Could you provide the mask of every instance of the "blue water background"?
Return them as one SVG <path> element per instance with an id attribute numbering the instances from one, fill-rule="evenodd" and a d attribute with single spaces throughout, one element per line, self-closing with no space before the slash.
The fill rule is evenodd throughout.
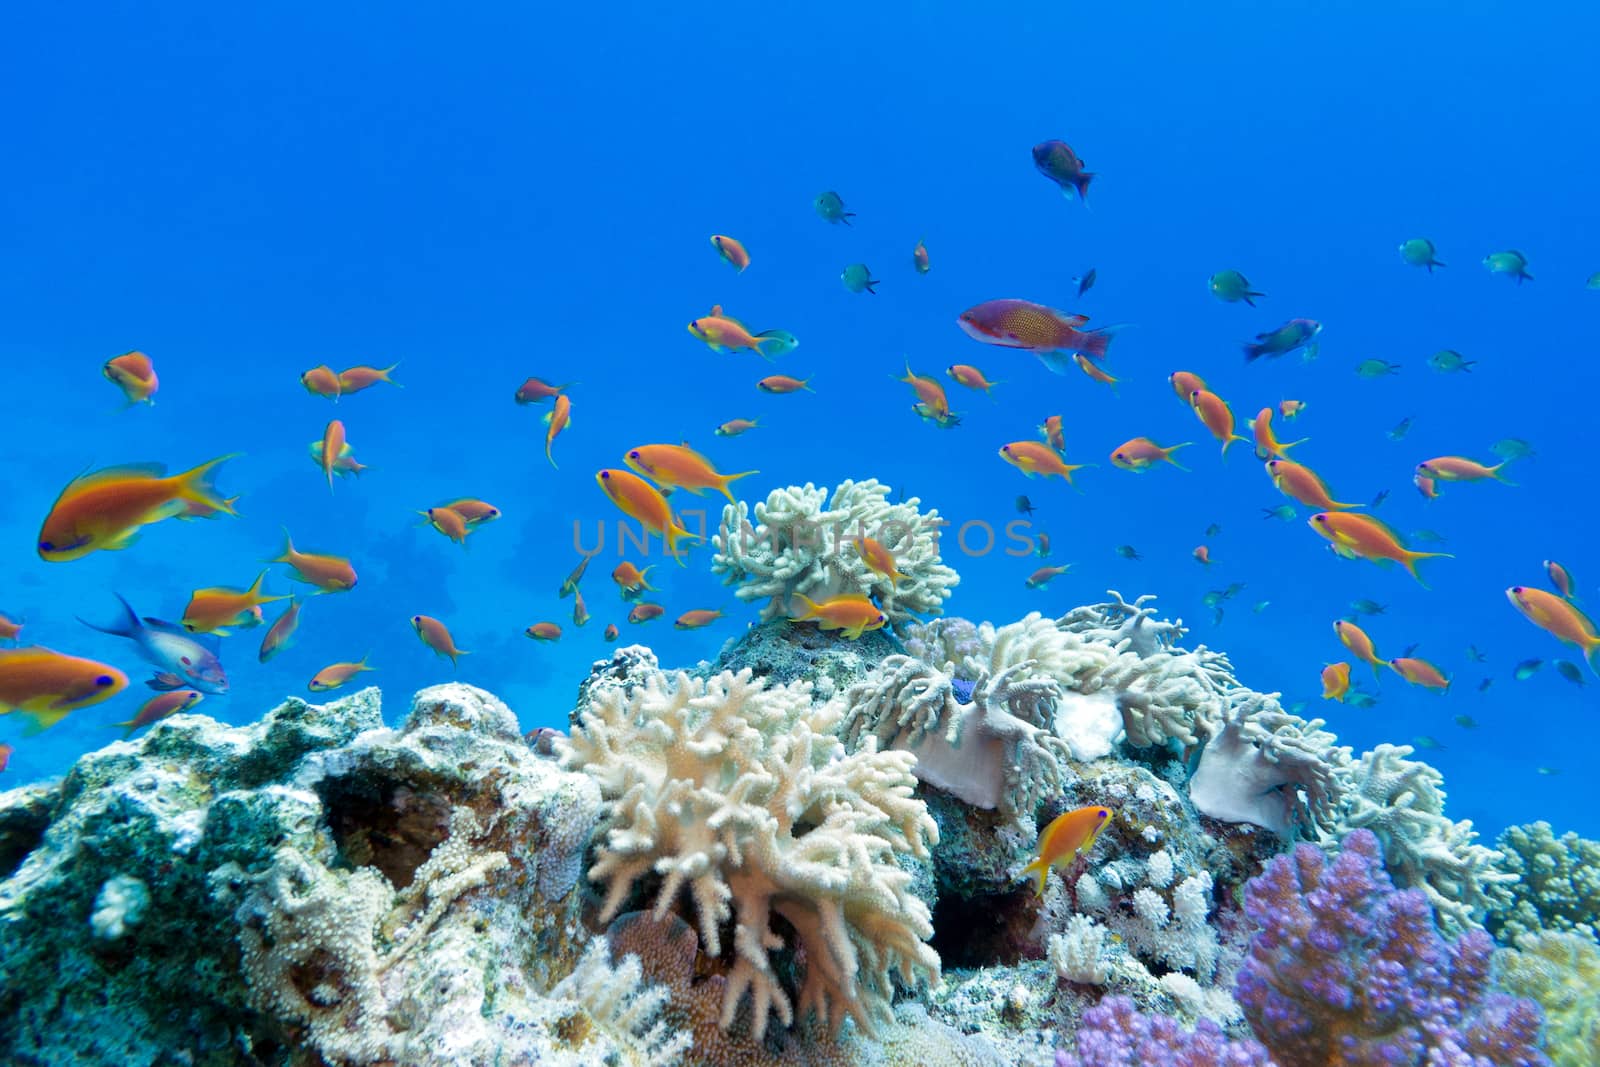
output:
<path id="1" fill-rule="evenodd" d="M 8 715 L 0 735 L 17 746 L 5 785 L 59 773 L 149 695 L 130 647 L 73 621 L 114 618 L 118 589 L 142 612 L 176 620 L 193 587 L 248 584 L 289 526 L 299 547 L 353 556 L 360 587 L 307 603 L 297 646 L 260 667 L 257 630 L 226 641 L 233 694 L 198 709 L 236 723 L 253 720 L 329 662 L 370 655 L 393 720 L 416 688 L 456 677 L 500 693 L 528 727 L 562 724 L 609 621 L 677 666 L 709 657 L 756 616 L 708 573 L 709 549 L 657 570 L 668 618 L 632 628 L 610 581 L 614 539 L 583 585 L 594 620 L 579 630 L 555 590 L 575 560 L 573 526 L 617 519 L 593 478 L 637 443 L 691 441 L 726 470 L 760 469 L 738 487 L 752 500 L 777 485 L 877 476 L 960 522 L 1004 526 L 1025 492 L 1071 573 L 1040 592 L 1022 586 L 1038 560 L 949 552 L 962 577 L 949 613 L 998 621 L 1146 591 L 1194 627 L 1188 641 L 1226 649 L 1244 683 L 1303 701 L 1356 749 L 1434 735 L 1453 814 L 1488 832 L 1533 818 L 1600 835 L 1585 781 L 1600 734 L 1600 682 L 1575 688 L 1549 666 L 1574 654 L 1523 620 L 1502 596 L 1511 583 L 1542 583 L 1541 559 L 1566 562 L 1590 606 L 1600 605 L 1594 534 L 1594 340 L 1600 296 L 1583 285 L 1600 264 L 1592 74 L 1576 41 L 1594 37 L 1600 18 L 1583 4 L 1201 4 L 869 5 L 466 5 L 106 5 L 18 10 L 0 52 L 10 109 L 0 262 L 4 409 L 0 608 L 26 615 L 28 639 L 118 664 L 136 679 L 129 692 L 30 739 Z M 1406 531 L 1429 527 L 1449 537 L 1426 592 L 1402 571 L 1335 559 L 1308 527 L 1261 517 L 1283 501 L 1243 446 L 1224 461 L 1165 379 L 1176 368 L 1201 373 L 1243 419 L 1288 396 L 1310 404 L 1283 432 L 1343 500 L 1392 492 L 1379 514 Z M 220 484 L 241 497 L 241 519 L 156 525 L 132 549 L 51 565 L 32 551 L 40 522 L 60 488 L 81 469 L 149 459 L 182 468 L 233 450 Z M 954 318 L 980 300 L 1014 295 L 1133 325 L 1111 347 L 1121 393 L 962 336 Z M 1385 656 L 1411 644 L 1457 678 L 1445 697 L 1386 678 L 1371 710 L 1319 701 L 1318 669 L 1345 656 L 1330 627 L 1356 596 L 1388 605 L 1368 627 Z M 1454 485 L 1426 504 L 1408 482 L 1414 463 L 1445 452 L 1482 458 L 1504 436 L 1527 437 L 1539 451 L 1503 484 Z M 990 399 L 949 386 L 963 425 L 943 432 L 911 415 L 905 360 L 924 374 L 967 360 L 1003 382 Z M 714 355 L 684 330 L 715 302 L 757 329 L 791 329 L 802 346 L 773 369 L 748 353 Z M 1024 478 L 995 454 L 1060 413 L 1081 489 Z M 416 523 L 416 509 L 466 494 L 492 500 L 506 515 L 460 548 Z M 1325 322 L 1320 359 L 1243 362 L 1239 343 L 1296 315 Z M 546 464 L 538 409 L 515 406 L 511 392 L 530 373 L 573 386 L 573 422 Z M 1096 172 L 1089 207 L 1065 199 L 1031 167 L 1031 145 L 1063 137 Z M 396 381 L 332 405 L 299 387 L 305 368 L 400 362 Z M 151 353 L 163 382 L 156 407 L 124 410 L 99 366 L 131 347 Z M 328 491 L 305 449 L 337 415 L 370 473 Z M 1109 450 L 1136 434 L 1183 442 L 1193 473 L 1113 470 Z M 406 622 L 416 612 L 443 618 L 469 654 L 454 671 L 420 644 Z M 1267 296 L 1256 309 L 1216 302 L 1204 283 L 1221 268 L 1241 269 Z M 1526 251 L 1536 280 L 1520 287 L 1478 264 L 1506 247 Z M 1448 267 L 1430 276 L 1399 261 L 1397 245 L 1430 236 Z M 753 384 L 772 369 L 813 379 L 816 395 L 763 396 Z M 739 277 L 708 246 L 712 232 L 743 239 L 755 264 Z M 694 607 L 725 607 L 730 615 L 704 632 L 674 632 L 671 618 Z M 811 208 L 820 190 L 840 191 L 855 225 L 829 226 Z M 845 292 L 838 273 L 859 261 L 883 281 L 876 296 Z M 1478 361 L 1469 375 L 1432 373 L 1423 360 L 1445 347 Z M 1233 581 L 1247 583 L 1218 626 L 1199 600 Z M 566 626 L 559 645 L 532 644 L 521 630 L 545 618 Z M 1352 368 L 1373 356 L 1401 364 L 1399 376 L 1363 381 Z M 733 441 L 710 431 L 731 417 L 760 418 L 760 429 Z M 1092 266 L 1100 281 L 1080 302 L 1071 279 Z M 1189 557 L 1215 521 L 1210 569 Z M 918 277 L 909 256 L 922 237 L 934 267 Z M 1516 683 L 1512 665 L 1535 656 L 1546 668 Z M 1397 444 L 1385 432 L 1408 415 L 1415 429 Z M 294 588 L 276 566 L 268 590 Z"/>

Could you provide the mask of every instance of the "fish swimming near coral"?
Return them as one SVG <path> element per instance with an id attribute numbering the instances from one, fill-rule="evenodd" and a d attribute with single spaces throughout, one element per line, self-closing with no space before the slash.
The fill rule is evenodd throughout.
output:
<path id="1" fill-rule="evenodd" d="M 101 626 L 82 619 L 77 620 L 94 630 L 133 641 L 138 654 L 163 674 L 172 675 L 177 681 L 171 688 L 190 687 L 211 695 L 227 695 L 229 683 L 219 658 L 220 642 L 217 638 L 197 637 L 179 625 L 150 617 L 141 618 L 121 594 L 114 594 L 123 607 L 123 618 L 108 626 Z"/>
<path id="2" fill-rule="evenodd" d="M 865 632 L 882 628 L 887 622 L 887 616 L 864 594 L 843 594 L 819 603 L 799 593 L 794 596 L 804 607 L 804 611 L 790 618 L 792 622 L 815 621 L 822 630 L 843 630 L 842 636 L 850 640 L 859 639 Z"/>
<path id="3" fill-rule="evenodd" d="M 1044 896 L 1050 869 L 1070 866 L 1079 856 L 1089 852 L 1112 814 L 1108 808 L 1099 806 L 1087 806 L 1065 812 L 1051 821 L 1040 834 L 1037 846 L 1037 856 L 1019 872 L 1019 877 L 1035 876 L 1038 896 Z"/>

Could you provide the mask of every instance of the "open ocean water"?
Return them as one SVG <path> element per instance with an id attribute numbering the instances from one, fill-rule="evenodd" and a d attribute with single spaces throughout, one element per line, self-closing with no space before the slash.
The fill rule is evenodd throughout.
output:
<path id="1" fill-rule="evenodd" d="M 0 720 L 8 787 L 61 773 L 150 695 L 129 644 L 79 624 L 115 619 L 119 592 L 142 614 L 176 621 L 195 588 L 248 585 L 291 532 L 298 548 L 349 556 L 361 576 L 354 591 L 306 599 L 295 646 L 258 665 L 258 629 L 222 641 L 231 692 L 197 709 L 235 724 L 255 720 L 331 662 L 367 657 L 395 715 L 414 689 L 454 677 L 501 695 L 527 728 L 562 726 L 609 622 L 674 666 L 710 658 L 756 616 L 709 573 L 709 547 L 679 568 L 653 550 L 665 618 L 636 627 L 610 582 L 619 515 L 594 482 L 636 444 L 690 442 L 724 471 L 759 470 L 733 487 L 750 502 L 783 485 L 875 477 L 950 519 L 944 558 L 962 574 L 947 613 L 996 622 L 1142 592 L 1231 659 L 1244 684 L 1301 702 L 1356 750 L 1430 737 L 1455 816 L 1486 835 L 1530 819 L 1600 835 L 1588 784 L 1600 729 L 1600 677 L 1558 673 L 1583 657 L 1526 622 L 1505 600 L 1508 585 L 1545 585 L 1544 559 L 1566 565 L 1587 608 L 1600 604 L 1594 472 L 1599 240 L 1593 74 L 1580 43 L 1600 31 L 1596 9 L 1571 3 L 1201 4 L 859 5 L 97 5 L 18 9 L 0 46 L 9 110 L 0 249 L 3 391 L 0 610 L 25 621 L 24 640 L 119 666 L 128 690 L 32 736 L 18 714 Z M 1426 563 L 1427 590 L 1400 569 L 1337 559 L 1305 523 L 1262 514 L 1285 503 L 1245 444 L 1220 450 L 1167 382 L 1174 370 L 1198 372 L 1245 423 L 1259 408 L 1297 398 L 1306 411 L 1277 430 L 1342 500 L 1368 504 L 1404 535 L 1433 530 L 1454 558 Z M 218 479 L 240 518 L 154 524 L 129 549 L 46 563 L 34 550 L 42 521 L 65 484 L 85 470 L 153 460 L 177 471 L 230 452 Z M 968 306 L 1011 296 L 1122 324 L 1106 361 L 1117 390 L 963 335 L 955 319 Z M 1362 622 L 1386 657 L 1414 649 L 1454 679 L 1444 695 L 1354 668 L 1370 708 L 1320 700 L 1319 669 L 1347 656 L 1330 627 L 1361 597 L 1385 608 Z M 1490 446 L 1513 437 L 1537 451 L 1505 469 L 1510 481 L 1448 484 L 1429 502 L 1411 484 L 1416 463 L 1445 454 L 1498 462 Z M 755 330 L 790 330 L 801 344 L 770 366 L 748 352 L 713 353 L 684 328 L 716 304 Z M 1077 484 L 1025 478 L 996 454 L 1058 413 Z M 457 546 L 419 522 L 417 511 L 461 496 L 491 500 L 504 515 Z M 1095 172 L 1087 203 L 1067 198 L 1032 165 L 1031 146 L 1059 137 Z M 571 385 L 572 420 L 546 462 L 542 411 L 511 399 L 528 375 Z M 1240 345 L 1294 317 L 1321 322 L 1317 358 L 1243 359 Z M 301 387 L 308 368 L 398 364 L 393 380 L 334 403 Z M 150 354 L 161 379 L 155 405 L 127 407 L 100 367 L 132 348 Z M 336 417 L 368 472 L 329 487 L 306 451 Z M 1188 470 L 1118 471 L 1109 451 L 1139 434 L 1176 444 Z M 944 379 L 961 424 L 943 430 L 915 416 L 903 371 Z M 576 627 L 557 587 L 604 525 L 608 538 L 584 585 L 592 621 Z M 1020 493 L 1054 546 L 1048 561 L 1005 553 Z M 411 632 L 416 613 L 443 619 L 467 655 L 454 670 Z M 1216 300 L 1206 279 L 1231 268 L 1265 294 L 1254 306 Z M 1481 262 L 1509 248 L 1525 253 L 1533 280 L 1520 285 Z M 944 377 L 951 364 L 972 363 L 1000 384 L 986 397 Z M 1446 266 L 1431 272 L 1403 263 L 1397 247 L 1427 237 Z M 738 274 L 710 246 L 713 233 L 742 240 L 753 264 Z M 806 378 L 814 392 L 767 396 L 754 383 L 769 372 Z M 676 631 L 671 619 L 696 607 L 727 612 L 708 629 Z M 855 217 L 830 226 L 812 203 L 835 190 Z M 840 274 L 860 262 L 879 280 L 874 294 L 847 291 Z M 1023 582 L 1043 562 L 1072 567 L 1042 591 Z M 522 630 L 543 619 L 563 624 L 559 643 L 534 643 Z M 1429 367 L 1441 349 L 1473 361 L 1464 374 Z M 717 520 L 720 497 L 673 497 Z M 760 421 L 737 439 L 712 433 L 735 417 Z M 270 567 L 266 591 L 291 593 L 286 567 Z M 1239 584 L 1217 619 L 1204 596 Z M 1357 374 L 1373 358 L 1399 365 L 1391 376 Z M 932 269 L 912 269 L 919 238 Z"/>

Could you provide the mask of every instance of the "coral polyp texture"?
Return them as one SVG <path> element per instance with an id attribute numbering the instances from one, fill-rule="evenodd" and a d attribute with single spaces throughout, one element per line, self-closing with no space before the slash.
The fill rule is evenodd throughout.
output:
<path id="1" fill-rule="evenodd" d="M 1056 1067 L 1210 1067 L 1274 1067 L 1264 1047 L 1252 1039 L 1231 1040 L 1215 1023 L 1202 1019 L 1191 1033 L 1172 1017 L 1141 1014 L 1131 997 L 1111 996 L 1086 1012 L 1076 1038 L 1076 1051 L 1058 1051 L 1055 1061 Z"/>
<path id="2" fill-rule="evenodd" d="M 1496 841 L 1495 869 L 1504 879 L 1504 896 L 1491 907 L 1486 926 L 1503 942 L 1514 943 L 1523 935 L 1547 931 L 1579 933 L 1591 939 L 1600 938 L 1600 842 L 1585 839 L 1570 831 L 1557 837 L 1549 823 L 1543 821 L 1507 828 Z"/>
<path id="3" fill-rule="evenodd" d="M 711 567 L 742 601 L 763 601 L 762 620 L 795 617 L 804 609 L 800 595 L 819 603 L 843 594 L 870 595 L 894 627 L 940 612 L 960 577 L 941 561 L 939 546 L 942 523 L 936 510 L 920 511 L 918 497 L 891 504 L 889 487 L 869 479 L 843 482 L 831 494 L 808 483 L 774 490 L 751 510 L 744 501 L 724 507 Z M 863 537 L 877 541 L 893 555 L 895 575 L 882 574 L 868 566 L 854 542 Z"/>
<path id="4" fill-rule="evenodd" d="M 1347 836 L 1333 859 L 1307 843 L 1274 860 L 1246 887 L 1244 909 L 1257 928 L 1238 978 L 1237 997 L 1253 1029 L 1281 1067 L 1326 1067 L 1330 1064 L 1460 1064 L 1475 1067 L 1535 1067 L 1549 1062 L 1537 1046 L 1542 1017 L 1534 1002 L 1491 991 L 1490 960 L 1494 942 L 1481 930 L 1470 930 L 1451 943 L 1437 934 L 1427 896 L 1419 890 L 1396 890 L 1384 868 L 1382 847 L 1373 833 L 1359 830 Z"/>
<path id="5" fill-rule="evenodd" d="M 774 1015 L 785 1027 L 809 1013 L 836 1032 L 847 1016 L 865 1028 L 890 1017 L 893 975 L 909 986 L 939 979 L 939 959 L 925 941 L 933 934 L 929 908 L 908 890 L 912 877 L 895 862 L 900 853 L 926 857 L 938 830 L 914 791 L 911 754 L 867 749 L 847 755 L 834 732 L 844 709 L 838 702 L 813 705 L 808 683 L 769 687 L 746 670 L 705 679 L 656 673 L 630 695 L 620 687 L 596 687 L 571 734 L 564 763 L 592 777 L 608 804 L 608 820 L 588 877 L 606 885 L 602 922 L 618 914 L 637 889 L 646 891 L 658 919 L 673 911 L 687 895 L 705 953 L 715 958 L 732 949 L 720 1025 L 731 1027 L 748 993 L 751 1034 L 759 1041 Z M 798 947 L 805 954 L 804 977 L 797 991 L 788 989 L 773 960 L 775 950 Z M 722 928 L 732 919 L 731 945 L 723 945 Z M 788 946 L 779 929 L 790 929 L 797 944 Z"/>

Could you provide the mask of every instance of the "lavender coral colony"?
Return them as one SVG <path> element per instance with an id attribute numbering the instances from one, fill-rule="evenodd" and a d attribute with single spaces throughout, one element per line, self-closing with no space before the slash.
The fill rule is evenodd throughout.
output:
<path id="1" fill-rule="evenodd" d="M 293 700 L 247 727 L 182 713 L 81 759 L 66 777 L 0 795 L 0 1063 L 158 1064 L 983 1065 L 1460 1065 L 1593 1064 L 1600 1045 L 1600 992 L 1570 975 L 1600 973 L 1598 847 L 1539 825 L 1513 830 L 1492 850 L 1446 813 L 1441 776 L 1402 746 L 1355 755 L 1326 728 L 1239 682 L 1225 653 L 1195 645 L 1144 596 L 995 624 L 938 616 L 955 583 L 915 499 L 890 505 L 886 487 L 870 482 L 774 490 L 754 511 L 728 506 L 714 568 L 766 618 L 696 668 L 664 670 L 648 647 L 622 647 L 583 678 L 566 729 L 521 734 L 510 708 L 462 684 L 420 692 L 398 726 L 386 726 L 376 689 L 321 706 Z M 898 526 L 905 538 L 892 576 L 794 535 L 801 523 Z M 880 606 L 876 628 L 790 621 L 837 598 Z"/>

